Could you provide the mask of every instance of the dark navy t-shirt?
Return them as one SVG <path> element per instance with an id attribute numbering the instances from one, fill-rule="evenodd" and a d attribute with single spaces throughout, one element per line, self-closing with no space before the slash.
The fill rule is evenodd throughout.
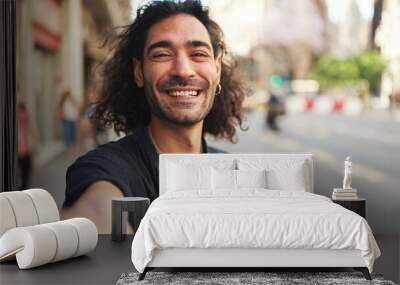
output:
<path id="1" fill-rule="evenodd" d="M 66 195 L 63 207 L 68 207 L 72 205 L 92 183 L 99 181 L 108 181 L 116 186 L 122 191 L 125 196 L 144 197 L 148 197 L 151 201 L 158 197 L 159 193 L 159 160 L 157 151 L 149 135 L 148 127 L 140 127 L 131 134 L 115 142 L 111 142 L 100 146 L 77 159 L 67 170 L 66 179 Z M 203 149 L 209 153 L 217 153 L 223 151 L 207 146 L 206 142 L 203 138 Z"/>

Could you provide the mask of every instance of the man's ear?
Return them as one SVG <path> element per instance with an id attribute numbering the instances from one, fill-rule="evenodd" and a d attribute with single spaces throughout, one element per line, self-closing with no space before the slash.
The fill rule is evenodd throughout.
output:
<path id="1" fill-rule="evenodd" d="M 134 75 L 134 79 L 138 87 L 140 88 L 144 86 L 144 82 L 142 70 L 142 65 L 141 61 L 135 58 L 134 58 L 132 62 L 133 62 Z"/>

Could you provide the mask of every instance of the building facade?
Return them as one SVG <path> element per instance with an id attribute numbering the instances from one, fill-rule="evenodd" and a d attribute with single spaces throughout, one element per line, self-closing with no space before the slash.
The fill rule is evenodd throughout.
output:
<path id="1" fill-rule="evenodd" d="M 381 104 L 385 107 L 389 107 L 391 99 L 398 101 L 396 105 L 400 105 L 400 0 L 384 0 L 383 5 L 382 14 L 380 23 L 376 31 L 375 42 L 380 49 L 381 54 L 387 63 L 387 68 L 382 78 L 381 87 L 381 98 L 380 96 Z"/>
<path id="2" fill-rule="evenodd" d="M 209 0 L 209 5 L 212 16 L 222 27 L 228 44 L 233 52 L 246 62 L 242 67 L 248 80 L 256 82 L 265 88 L 273 74 L 278 74 L 295 79 L 305 79 L 314 61 L 326 48 L 326 7 L 324 1 L 316 0 L 298 0 L 294 1 L 288 0 L 257 0 L 251 1 L 251 5 L 244 4 L 240 1 L 218 0 Z"/>
<path id="3" fill-rule="evenodd" d="M 103 0 L 17 0 L 17 38 L 16 65 L 18 91 L 16 100 L 25 102 L 40 132 L 40 141 L 36 153 L 36 161 L 39 165 L 45 162 L 56 153 L 63 149 L 62 143 L 57 139 L 59 131 L 56 124 L 58 105 L 61 95 L 65 91 L 69 91 L 77 102 L 82 102 L 85 95 L 85 89 L 94 79 L 90 70 L 104 58 L 107 52 L 107 46 L 101 47 L 107 37 L 111 37 L 117 33 L 114 27 L 125 25 L 131 22 L 130 2 L 126 0 L 107 1 Z"/>

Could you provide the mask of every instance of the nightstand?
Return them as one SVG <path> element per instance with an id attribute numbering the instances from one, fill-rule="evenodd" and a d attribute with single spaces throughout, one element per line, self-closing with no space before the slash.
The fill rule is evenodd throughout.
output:
<path id="1" fill-rule="evenodd" d="M 133 224 L 131 224 L 135 233 L 139 225 L 141 220 L 144 216 L 150 204 L 150 199 L 143 197 L 125 197 L 121 198 L 112 198 L 112 241 L 123 241 L 127 239 L 127 229 L 128 217 L 129 213 L 132 214 L 133 220 Z"/>
<path id="2" fill-rule="evenodd" d="M 332 199 L 333 202 L 338 204 L 347 209 L 352 211 L 356 213 L 364 218 L 366 218 L 366 199 L 360 198 L 353 200 L 344 200 Z"/>

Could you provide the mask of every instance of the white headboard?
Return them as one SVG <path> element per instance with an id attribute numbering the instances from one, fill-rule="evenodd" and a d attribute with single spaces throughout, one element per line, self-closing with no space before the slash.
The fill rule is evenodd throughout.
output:
<path id="1" fill-rule="evenodd" d="M 233 165 L 236 165 L 236 159 L 265 159 L 289 161 L 304 161 L 306 166 L 306 177 L 308 181 L 306 191 L 313 193 L 314 191 L 314 184 L 313 165 L 312 154 L 308 153 L 300 154 L 281 154 L 269 153 L 257 154 L 253 153 L 249 154 L 234 154 L 231 153 L 227 154 L 161 154 L 159 157 L 159 194 L 161 195 L 166 192 L 167 178 L 167 168 L 168 162 L 176 162 L 194 165 L 205 165 L 203 164 L 212 165 L 217 164 L 222 161 L 226 162 L 231 161 Z"/>

